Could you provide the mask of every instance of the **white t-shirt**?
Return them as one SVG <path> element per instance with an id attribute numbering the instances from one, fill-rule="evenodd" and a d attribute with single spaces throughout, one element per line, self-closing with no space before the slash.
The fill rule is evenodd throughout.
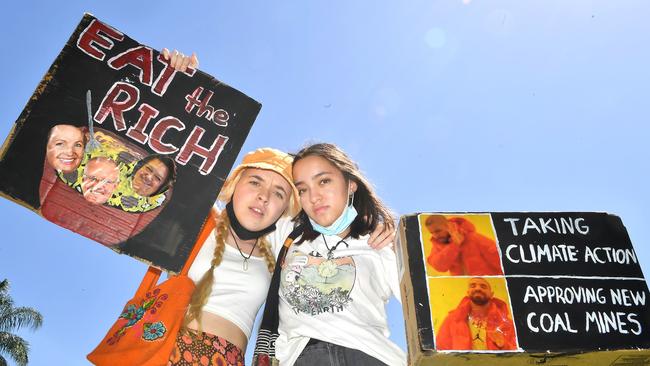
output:
<path id="1" fill-rule="evenodd" d="M 211 291 L 203 310 L 222 317 L 230 321 L 239 327 L 249 339 L 256 315 L 266 298 L 271 279 L 266 262 L 263 258 L 251 256 L 248 262 L 248 271 L 243 270 L 243 258 L 237 249 L 226 244 L 221 264 L 214 269 L 214 280 Z M 216 245 L 214 229 L 204 243 L 189 270 L 188 275 L 196 284 L 210 267 Z M 287 218 L 281 218 L 276 224 L 276 230 L 267 236 L 273 252 L 276 257 L 284 241 L 293 227 L 293 223 Z"/>
<path id="2" fill-rule="evenodd" d="M 320 236 L 312 242 L 305 242 L 300 245 L 292 245 L 287 254 L 282 271 L 279 308 L 279 337 L 276 342 L 276 355 L 282 365 L 292 366 L 311 337 L 312 338 L 359 350 L 389 365 L 406 365 L 406 354 L 390 340 L 385 311 L 385 305 L 392 293 L 399 299 L 399 289 L 395 253 L 388 247 L 378 251 L 367 245 L 368 236 L 342 241 L 336 236 Z"/>

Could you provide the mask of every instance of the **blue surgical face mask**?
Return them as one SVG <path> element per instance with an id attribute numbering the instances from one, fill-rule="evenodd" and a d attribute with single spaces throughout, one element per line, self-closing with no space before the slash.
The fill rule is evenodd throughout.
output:
<path id="1" fill-rule="evenodd" d="M 346 207 L 343 211 L 341 215 L 330 225 L 326 227 L 320 225 L 310 218 L 308 218 L 314 230 L 322 234 L 327 235 L 337 235 L 344 231 L 354 220 L 358 214 L 353 204 L 354 200 L 354 194 L 353 192 L 351 202 Z"/>

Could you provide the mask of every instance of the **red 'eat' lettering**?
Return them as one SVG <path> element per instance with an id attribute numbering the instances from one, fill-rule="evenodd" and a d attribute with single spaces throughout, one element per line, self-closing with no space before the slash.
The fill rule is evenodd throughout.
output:
<path id="1" fill-rule="evenodd" d="M 128 65 L 132 65 L 140 70 L 139 78 L 142 83 L 150 86 L 152 81 L 152 63 L 153 55 L 151 49 L 143 46 L 137 46 L 139 47 L 132 48 L 112 58 L 108 62 L 109 66 L 114 69 L 119 70 Z"/>
<path id="2" fill-rule="evenodd" d="M 77 47 L 85 53 L 94 58 L 102 61 L 106 55 L 100 48 L 96 47 L 96 45 L 109 50 L 114 46 L 113 42 L 110 38 L 118 41 L 122 41 L 124 37 L 122 33 L 94 19 L 80 35 L 77 41 Z"/>

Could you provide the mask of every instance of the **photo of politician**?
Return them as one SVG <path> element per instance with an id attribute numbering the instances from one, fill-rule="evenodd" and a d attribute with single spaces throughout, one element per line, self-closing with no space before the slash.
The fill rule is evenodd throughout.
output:
<path id="1" fill-rule="evenodd" d="M 86 127 L 81 128 L 70 125 L 57 125 L 52 128 L 48 137 L 46 160 L 50 168 L 54 168 L 60 180 L 80 192 L 90 204 L 104 204 L 129 212 L 146 212 L 159 207 L 170 197 L 172 184 L 175 180 L 176 170 L 174 161 L 167 156 L 156 154 L 148 155 L 129 146 L 119 137 L 98 128 L 94 136 L 94 148 L 88 148 L 86 142 L 92 140 Z"/>
<path id="2" fill-rule="evenodd" d="M 170 200 L 176 175 L 176 168 L 173 160 L 163 155 L 149 154 L 141 148 L 106 130 L 95 128 L 92 137 L 88 127 L 77 127 L 71 124 L 58 124 L 51 128 L 47 137 L 45 162 L 39 190 L 42 216 L 54 223 L 109 246 L 113 246 L 142 231 L 159 213 L 164 204 Z"/>
<path id="3" fill-rule="evenodd" d="M 171 195 L 171 189 L 176 178 L 176 169 L 174 161 L 165 155 L 153 154 L 146 157 L 129 165 L 126 171 L 124 183 L 120 185 L 117 197 L 109 202 L 128 212 L 145 212 L 156 208 L 166 201 Z"/>
<path id="4" fill-rule="evenodd" d="M 429 280 L 429 292 L 436 349 L 440 350 L 475 351 L 502 351 L 517 350 L 517 345 L 515 328 L 512 318 L 511 308 L 504 278 L 500 277 L 491 278 L 487 277 L 467 277 L 465 278 L 433 278 Z"/>
<path id="5" fill-rule="evenodd" d="M 426 271 L 429 276 L 477 276 L 504 275 L 497 246 L 495 234 L 489 214 L 462 214 L 458 215 L 438 214 L 423 214 L 419 215 L 421 237 L 424 253 Z"/>
<path id="6" fill-rule="evenodd" d="M 159 155 L 150 155 L 140 161 L 135 168 L 131 177 L 131 185 L 134 191 L 142 196 L 148 197 L 161 192 L 165 190 L 170 185 L 173 169 L 173 161 L 165 156 Z"/>
<path id="7" fill-rule="evenodd" d="M 47 139 L 46 150 L 46 160 L 49 165 L 59 172 L 67 173 L 71 173 L 76 170 L 79 166 L 83 157 L 85 145 L 85 136 L 82 130 L 78 127 L 67 124 L 59 124 L 50 129 Z"/>
<path id="8" fill-rule="evenodd" d="M 119 167 L 117 162 L 107 157 L 98 156 L 90 159 L 86 162 L 82 177 L 81 186 L 82 195 L 87 202 L 94 204 L 104 204 L 112 195 L 119 181 Z"/>

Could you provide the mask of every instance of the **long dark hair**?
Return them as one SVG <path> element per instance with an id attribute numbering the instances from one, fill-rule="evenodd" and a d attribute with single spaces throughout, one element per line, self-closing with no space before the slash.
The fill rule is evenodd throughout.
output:
<path id="1" fill-rule="evenodd" d="M 353 205 L 359 214 L 350 226 L 350 236 L 354 238 L 371 233 L 379 223 L 383 223 L 390 228 L 394 227 L 394 216 L 390 210 L 377 196 L 371 184 L 363 175 L 355 162 L 350 159 L 346 153 L 334 144 L 324 143 L 318 143 L 305 147 L 294 156 L 293 167 L 301 160 L 309 156 L 317 156 L 325 159 L 340 171 L 348 183 L 352 179 L 357 185 L 357 189 L 354 195 Z M 299 225 L 303 225 L 304 231 L 300 240 L 295 243 L 300 244 L 305 241 L 314 241 L 320 234 L 314 230 L 306 213 L 303 208 L 294 219 Z"/>

